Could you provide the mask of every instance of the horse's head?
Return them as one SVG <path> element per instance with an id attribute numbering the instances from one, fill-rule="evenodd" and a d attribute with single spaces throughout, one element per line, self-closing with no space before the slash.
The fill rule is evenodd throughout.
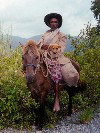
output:
<path id="1" fill-rule="evenodd" d="M 27 82 L 27 83 L 31 83 L 35 81 L 36 70 L 39 64 L 40 59 L 40 55 L 35 42 L 31 40 L 29 41 L 22 47 L 22 51 L 23 55 L 22 54 L 23 69 L 24 70 Z"/>

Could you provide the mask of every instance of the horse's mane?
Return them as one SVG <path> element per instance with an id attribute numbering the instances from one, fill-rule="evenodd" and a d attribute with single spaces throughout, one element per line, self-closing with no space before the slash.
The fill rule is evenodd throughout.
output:
<path id="1" fill-rule="evenodd" d="M 28 40 L 24 46 L 23 44 L 23 54 L 26 54 L 28 51 L 29 47 L 31 47 L 33 51 L 34 50 L 36 53 L 38 51 L 36 42 L 33 40 L 29 40 L 29 42 Z"/>

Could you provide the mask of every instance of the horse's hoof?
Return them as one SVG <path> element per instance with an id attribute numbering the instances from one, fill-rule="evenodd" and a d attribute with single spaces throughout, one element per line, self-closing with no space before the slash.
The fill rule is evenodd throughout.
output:
<path id="1" fill-rule="evenodd" d="M 71 117 L 71 113 L 70 115 L 69 112 L 67 116 Z"/>
<path id="2" fill-rule="evenodd" d="M 43 127 L 44 126 L 39 125 L 37 126 L 36 127 L 37 132 L 38 131 L 42 131 Z"/>
<path id="3" fill-rule="evenodd" d="M 68 112 L 67 116 L 70 116 L 71 118 L 72 111 Z"/>

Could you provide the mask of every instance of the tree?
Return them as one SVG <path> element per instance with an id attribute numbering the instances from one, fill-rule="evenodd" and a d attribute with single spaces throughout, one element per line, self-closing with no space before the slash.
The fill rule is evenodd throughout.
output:
<path id="1" fill-rule="evenodd" d="M 92 1 L 92 4 L 91 9 L 94 14 L 94 16 L 97 20 L 99 18 L 100 12 L 100 0 L 96 0 Z"/>
<path id="2" fill-rule="evenodd" d="M 94 14 L 94 16 L 98 22 L 97 28 L 100 33 L 100 0 L 95 0 L 93 1 L 92 2 L 91 10 Z"/>

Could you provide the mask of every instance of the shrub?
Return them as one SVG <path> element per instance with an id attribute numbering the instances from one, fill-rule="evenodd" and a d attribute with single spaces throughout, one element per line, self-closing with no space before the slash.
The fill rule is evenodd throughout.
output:
<path id="1" fill-rule="evenodd" d="M 35 102 L 35 100 L 31 98 L 31 95 L 26 85 L 26 82 L 22 72 L 22 66 L 21 61 L 22 63 L 21 54 L 21 48 L 19 47 L 15 50 L 7 50 L 6 48 L 6 44 L 2 42 L 0 44 L 0 128 L 7 127 L 7 126 L 22 127 L 28 127 L 32 125 L 34 123 L 36 115 L 34 111 L 34 109 L 38 108 L 39 104 Z M 69 57 L 74 59 L 80 63 L 81 69 L 80 76 L 81 80 L 85 82 L 87 85 L 87 87 L 83 94 L 77 94 L 77 95 L 73 97 L 73 107 L 81 110 L 86 109 L 87 111 L 88 107 L 88 106 L 92 108 L 97 102 L 99 98 L 100 94 L 100 80 L 99 82 L 100 76 L 100 45 L 99 47 L 100 41 L 100 36 L 97 35 L 96 32 L 95 28 L 91 28 L 88 26 L 82 33 L 81 35 L 76 38 L 71 38 L 72 42 L 72 44 L 75 48 L 72 52 L 64 54 Z M 63 91 L 61 93 L 60 91 L 61 110 L 58 114 L 54 114 L 51 109 L 49 104 L 46 106 L 46 110 L 49 117 L 50 122 L 49 124 L 51 125 L 57 121 L 63 116 L 67 114 L 68 100 L 68 96 L 67 92 Z M 48 95 L 47 99 L 47 103 L 52 103 L 53 103 L 53 95 Z M 84 113 L 80 119 L 84 119 L 86 120 L 90 110 Z M 1 45 L 5 45 L 4 47 Z M 51 105 L 52 108 L 52 104 Z"/>
<path id="2" fill-rule="evenodd" d="M 77 101 L 78 103 L 81 99 L 80 106 L 77 105 L 81 109 L 85 107 L 86 109 L 89 106 L 93 106 L 98 102 L 100 94 L 100 54 L 99 56 L 100 50 L 100 37 L 97 33 L 96 28 L 92 28 L 90 27 L 92 26 L 88 25 L 85 30 L 82 31 L 80 36 L 77 37 L 79 38 L 71 38 L 72 40 L 72 45 L 76 48 L 70 53 L 66 53 L 65 55 L 70 57 L 71 58 L 75 59 L 78 63 L 79 62 L 81 69 L 80 76 L 81 80 L 85 82 L 87 86 L 87 87 L 83 94 L 81 94 L 81 98 L 80 100 L 80 95 L 76 95 L 73 100 L 73 103 L 75 103 L 75 106 Z"/>
<path id="3" fill-rule="evenodd" d="M 84 110 L 83 111 L 79 118 L 80 118 L 80 122 L 83 123 L 87 123 L 91 121 L 93 117 L 93 113 L 94 109 L 92 108 L 88 108 Z"/>
<path id="4" fill-rule="evenodd" d="M 35 114 L 32 110 L 32 108 L 38 107 L 38 105 L 35 101 L 35 100 L 31 98 L 30 93 L 26 86 L 26 82 L 22 72 L 21 65 L 21 51 L 19 47 L 16 51 L 10 52 L 6 54 L 8 55 L 4 55 L 1 57 L 0 64 L 0 126 L 12 126 L 17 124 L 17 126 L 24 126 L 28 124 L 29 125 L 31 125 L 27 123 L 32 123 L 34 122 Z"/>

